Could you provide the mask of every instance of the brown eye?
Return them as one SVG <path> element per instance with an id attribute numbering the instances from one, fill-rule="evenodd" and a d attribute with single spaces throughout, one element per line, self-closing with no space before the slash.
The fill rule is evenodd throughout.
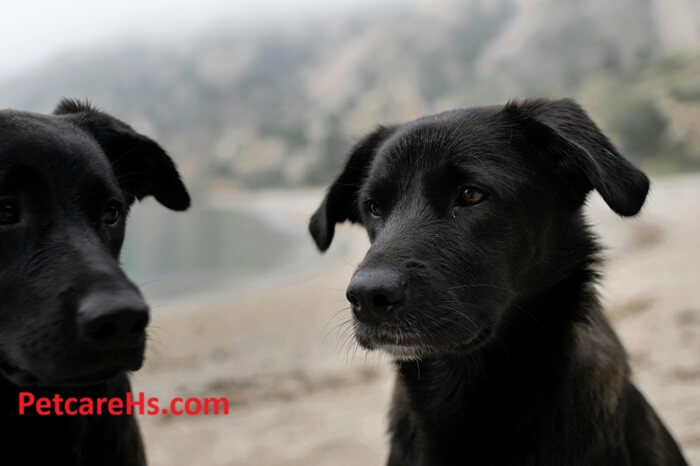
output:
<path id="1" fill-rule="evenodd" d="M 111 202 L 107 204 L 105 211 L 103 215 L 103 222 L 108 225 L 112 225 L 116 224 L 119 220 L 121 216 L 121 209 L 120 205 L 116 202 Z"/>
<path id="2" fill-rule="evenodd" d="M 373 200 L 370 200 L 367 202 L 369 210 L 373 216 L 378 217 L 383 217 L 384 213 L 383 209 Z"/>
<path id="3" fill-rule="evenodd" d="M 459 197 L 456 205 L 466 207 L 475 205 L 481 202 L 486 198 L 486 194 L 474 188 L 468 187 L 463 190 Z"/>
<path id="4" fill-rule="evenodd" d="M 5 225 L 17 224 L 20 220 L 20 213 L 19 204 L 16 200 L 12 199 L 4 199 L 0 201 L 0 226 Z"/>

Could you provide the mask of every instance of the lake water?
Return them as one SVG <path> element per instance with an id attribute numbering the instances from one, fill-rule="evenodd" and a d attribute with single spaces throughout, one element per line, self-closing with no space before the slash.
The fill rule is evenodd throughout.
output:
<path id="1" fill-rule="evenodd" d="M 201 207 L 182 213 L 168 211 L 153 201 L 149 200 L 133 207 L 128 222 L 126 240 L 122 254 L 122 264 L 128 275 L 142 290 L 147 297 L 170 298 L 195 293 L 220 291 L 234 283 L 241 284 L 284 266 L 292 259 L 301 234 L 283 231 L 249 212 L 242 210 L 207 207 Z"/>

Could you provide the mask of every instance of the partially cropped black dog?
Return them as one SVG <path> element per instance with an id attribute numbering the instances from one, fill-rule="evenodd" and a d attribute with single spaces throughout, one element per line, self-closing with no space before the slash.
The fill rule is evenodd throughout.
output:
<path id="1" fill-rule="evenodd" d="M 156 143 L 115 118 L 76 101 L 63 100 L 51 116 L 8 110 L 0 111 L 0 331 L 0 391 L 2 464 L 91 465 L 140 465 L 146 463 L 136 419 L 129 415 L 39 415 L 33 409 L 19 415 L 18 402 L 19 392 L 29 392 L 37 397 L 124 398 L 131 388 L 125 372 L 141 368 L 149 310 L 136 286 L 125 276 L 118 263 L 128 209 L 135 200 L 152 194 L 165 207 L 181 211 L 189 206 L 189 196 L 171 159 Z"/>
<path id="2" fill-rule="evenodd" d="M 398 371 L 391 413 L 391 450 L 388 465 L 682 465 L 686 463 L 670 434 L 632 382 L 624 350 L 602 312 L 594 287 L 597 278 L 598 246 L 581 213 L 588 193 L 594 188 L 617 214 L 630 217 L 640 211 L 648 190 L 648 178 L 623 158 L 578 105 L 571 101 L 531 100 L 493 107 L 456 110 L 389 127 L 381 127 L 355 145 L 344 168 L 310 222 L 310 231 L 322 251 L 331 244 L 336 222 L 359 222 L 367 229 L 372 245 L 348 286 L 347 296 L 352 305 L 356 338 L 364 348 L 384 350 L 396 358 Z"/>

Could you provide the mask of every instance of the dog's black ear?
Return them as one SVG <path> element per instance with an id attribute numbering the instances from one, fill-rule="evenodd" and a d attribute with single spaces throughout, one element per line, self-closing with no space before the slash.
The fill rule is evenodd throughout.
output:
<path id="1" fill-rule="evenodd" d="M 328 249 L 334 236 L 335 224 L 343 222 L 347 220 L 353 223 L 360 222 L 360 217 L 357 205 L 357 194 L 362 181 L 378 147 L 391 135 L 396 128 L 381 126 L 355 144 L 348 154 L 344 168 L 329 188 L 325 197 L 320 206 L 312 216 L 309 223 L 309 230 L 319 250 L 324 251 Z"/>
<path id="2" fill-rule="evenodd" d="M 93 108 L 89 103 L 64 98 L 54 110 L 54 115 L 64 115 L 89 133 L 102 148 L 113 167 L 123 191 L 135 199 L 141 199 L 150 195 L 167 208 L 178 211 L 187 209 L 190 204 L 190 198 L 173 161 L 155 141 L 135 131 L 127 124 L 107 114 Z"/>
<path id="3" fill-rule="evenodd" d="M 632 216 L 638 213 L 646 198 L 649 187 L 649 181 L 645 174 L 624 158 L 579 105 L 572 100 L 566 99 L 551 101 L 539 99 L 520 102 L 512 102 L 507 105 L 505 111 L 521 118 L 521 122 L 527 125 L 529 142 L 536 146 L 546 147 L 548 152 L 556 154 L 559 170 L 567 176 L 566 183 L 573 183 L 583 195 L 592 189 L 596 189 L 611 209 L 621 216 Z"/>

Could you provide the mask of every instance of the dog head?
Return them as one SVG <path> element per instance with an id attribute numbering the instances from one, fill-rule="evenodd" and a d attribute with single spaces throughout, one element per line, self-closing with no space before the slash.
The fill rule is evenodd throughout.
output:
<path id="1" fill-rule="evenodd" d="M 142 364 L 149 311 L 139 291 L 121 270 L 118 261 L 124 237 L 126 216 L 133 201 L 151 195 L 169 209 L 184 210 L 189 206 L 189 196 L 171 159 L 154 141 L 136 132 L 126 124 L 83 103 L 64 99 L 51 116 L 8 110 L 0 111 L 0 261 L 3 265 L 0 274 L 0 372 L 13 383 L 20 385 L 80 385 L 102 381 L 128 370 L 137 370 Z"/>
<path id="2" fill-rule="evenodd" d="M 365 226 L 372 245 L 348 286 L 347 297 L 352 306 L 356 338 L 367 349 L 382 349 L 399 358 L 413 358 L 427 355 L 470 351 L 493 335 L 507 310 L 553 286 L 594 254 L 593 242 L 582 221 L 581 207 L 592 188 L 598 191 L 612 210 L 623 216 L 635 215 L 643 205 L 649 186 L 647 177 L 622 157 L 581 108 L 571 100 L 531 100 L 499 106 L 450 111 L 392 127 L 380 127 L 352 148 L 345 166 L 310 221 L 310 231 L 320 251 L 328 249 L 337 223 L 348 221 Z"/>

